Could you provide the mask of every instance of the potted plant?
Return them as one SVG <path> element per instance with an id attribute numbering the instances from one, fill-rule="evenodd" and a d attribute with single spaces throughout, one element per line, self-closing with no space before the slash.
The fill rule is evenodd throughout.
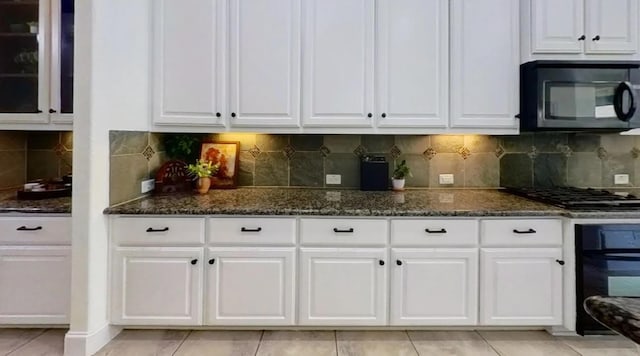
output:
<path id="1" fill-rule="evenodd" d="M 210 162 L 206 161 L 202 161 L 198 159 L 195 164 L 189 164 L 187 168 L 189 175 L 193 176 L 195 181 L 197 179 L 197 189 L 198 193 L 203 194 L 207 194 L 211 185 L 211 176 L 217 173 L 218 165 L 214 165 Z"/>
<path id="2" fill-rule="evenodd" d="M 405 178 L 408 174 L 408 176 L 412 176 L 410 169 L 406 164 L 406 160 L 402 160 L 399 164 L 397 164 L 395 169 L 392 175 L 392 187 L 394 191 L 400 191 L 404 190 L 405 182 Z"/>

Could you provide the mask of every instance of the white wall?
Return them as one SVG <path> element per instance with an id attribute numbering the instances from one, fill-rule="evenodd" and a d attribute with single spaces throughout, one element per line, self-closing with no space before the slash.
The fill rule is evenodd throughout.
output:
<path id="1" fill-rule="evenodd" d="M 74 147 L 73 160 L 74 190 L 73 201 L 71 325 L 65 341 L 65 355 L 91 355 L 118 333 L 119 329 L 108 326 L 108 232 L 107 219 L 102 213 L 109 203 L 109 130 L 138 130 L 145 131 L 149 130 L 150 90 L 150 0 L 85 0 L 76 2 L 75 34 Z"/>

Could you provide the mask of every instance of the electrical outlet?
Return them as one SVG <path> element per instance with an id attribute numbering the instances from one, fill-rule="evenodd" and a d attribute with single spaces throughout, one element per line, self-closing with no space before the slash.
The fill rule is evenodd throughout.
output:
<path id="1" fill-rule="evenodd" d="M 329 185 L 340 185 L 341 183 L 341 175 L 337 174 L 327 174 L 326 177 L 326 184 Z"/>
<path id="2" fill-rule="evenodd" d="M 155 180 L 153 179 L 150 179 L 142 181 L 141 186 L 141 193 L 144 193 L 142 194 L 152 191 L 155 187 Z"/>
<path id="3" fill-rule="evenodd" d="M 444 185 L 450 185 L 454 184 L 454 175 L 452 174 L 440 174 L 439 177 L 439 184 Z"/>
<path id="4" fill-rule="evenodd" d="M 619 185 L 624 185 L 629 184 L 629 175 L 627 174 L 615 174 L 614 177 L 614 184 Z"/>

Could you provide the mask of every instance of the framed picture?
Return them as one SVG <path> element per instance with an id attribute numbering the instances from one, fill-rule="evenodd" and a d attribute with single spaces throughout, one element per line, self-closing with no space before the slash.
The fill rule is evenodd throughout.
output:
<path id="1" fill-rule="evenodd" d="M 212 176 L 211 185 L 212 189 L 236 188 L 239 168 L 239 142 L 204 142 L 201 147 L 200 160 L 210 162 L 213 164 L 219 164 L 219 168 L 216 174 Z"/>

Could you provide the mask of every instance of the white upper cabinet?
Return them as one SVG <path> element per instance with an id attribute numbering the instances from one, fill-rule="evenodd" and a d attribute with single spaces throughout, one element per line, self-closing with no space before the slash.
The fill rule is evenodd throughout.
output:
<path id="1" fill-rule="evenodd" d="M 373 111 L 374 33 L 374 0 L 304 0 L 303 90 L 303 125 L 308 126 L 341 127 L 372 127 Z"/>
<path id="2" fill-rule="evenodd" d="M 638 4 L 640 0 L 586 0 L 586 52 L 595 54 L 604 53 L 636 53 L 638 50 L 638 33 L 639 29 L 638 25 L 640 14 Z"/>
<path id="3" fill-rule="evenodd" d="M 450 84 L 451 102 L 451 126 L 459 128 L 517 128 L 517 121 L 514 116 L 518 113 L 519 93 L 519 2 L 511 0 L 451 0 L 451 80 Z"/>
<path id="4" fill-rule="evenodd" d="M 448 114 L 448 23 L 449 9 L 447 0 L 379 0 L 377 4 L 376 93 L 377 121 L 379 127 L 422 127 L 427 126 L 446 127 Z"/>
<path id="5" fill-rule="evenodd" d="M 154 124 L 173 124 L 186 126 L 197 125 L 223 125 L 225 113 L 225 28 L 225 0 L 154 0 L 155 35 L 154 48 Z"/>
<path id="6" fill-rule="evenodd" d="M 232 0 L 230 11 L 230 97 L 231 125 L 256 127 L 267 126 L 299 126 L 300 108 L 300 26 L 301 8 L 300 0 Z"/>
<path id="7" fill-rule="evenodd" d="M 531 33 L 532 49 L 533 53 L 581 53 L 586 37 L 584 31 L 584 9 L 583 4 L 584 0 L 531 0 Z"/>

